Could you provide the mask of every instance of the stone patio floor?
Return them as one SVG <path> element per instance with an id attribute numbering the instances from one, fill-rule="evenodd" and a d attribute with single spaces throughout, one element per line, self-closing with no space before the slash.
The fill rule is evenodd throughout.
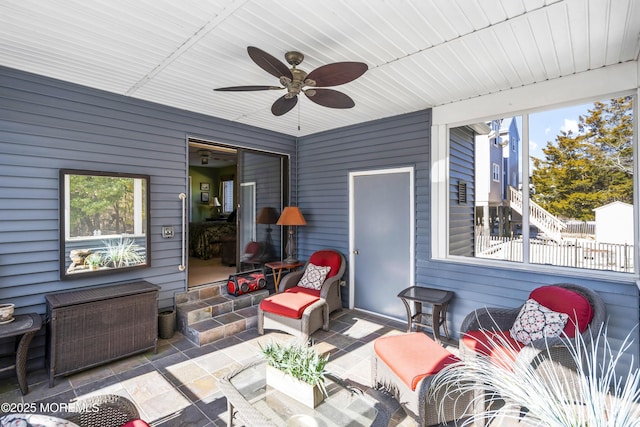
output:
<path id="1" fill-rule="evenodd" d="M 0 379 L 0 402 L 37 402 L 57 404 L 68 402 L 75 398 L 99 394 L 117 394 L 127 397 L 136 404 L 142 418 L 154 426 L 225 426 L 227 406 L 225 397 L 218 388 L 218 379 L 259 355 L 261 345 L 271 342 L 285 342 L 294 338 L 290 335 L 271 330 L 262 336 L 255 329 L 250 329 L 237 335 L 200 347 L 194 345 L 177 331 L 171 339 L 159 340 L 157 355 L 150 351 L 65 377 L 56 377 L 54 387 L 49 388 L 47 371 L 41 369 L 28 374 L 29 393 L 25 396 L 21 395 L 14 375 Z M 406 327 L 404 323 L 357 311 L 341 310 L 333 314 L 329 331 L 318 331 L 311 336 L 319 350 L 331 354 L 327 370 L 341 377 L 350 379 L 364 385 L 370 385 L 370 355 L 373 340 L 383 335 L 403 332 Z M 399 407 L 391 423 L 395 426 L 414 426 L 413 420 Z"/>
<path id="2" fill-rule="evenodd" d="M 15 376 L 0 379 L 0 402 L 37 402 L 57 404 L 68 402 L 75 398 L 99 394 L 117 394 L 127 397 L 136 404 L 142 418 L 154 426 L 191 426 L 198 427 L 225 426 L 227 407 L 225 398 L 218 386 L 218 380 L 259 355 L 260 346 L 272 342 L 285 342 L 293 339 L 291 335 L 269 330 L 263 337 L 253 328 L 236 335 L 201 347 L 194 345 L 178 332 L 169 340 L 159 340 L 157 355 L 150 351 L 65 377 L 56 377 L 54 388 L 49 388 L 47 372 L 43 369 L 28 373 L 29 394 L 21 396 Z M 318 349 L 331 354 L 327 371 L 366 386 L 371 385 L 370 360 L 373 341 L 380 336 L 405 332 L 405 323 L 362 312 L 345 309 L 332 314 L 329 331 L 318 331 L 311 335 Z M 417 424 L 397 405 L 390 426 L 410 427 Z M 452 352 L 457 352 L 457 341 L 445 343 Z"/>

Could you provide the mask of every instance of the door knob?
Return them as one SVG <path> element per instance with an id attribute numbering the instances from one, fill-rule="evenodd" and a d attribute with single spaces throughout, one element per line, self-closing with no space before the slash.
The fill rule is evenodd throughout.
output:
<path id="1" fill-rule="evenodd" d="M 357 255 L 359 254 L 359 250 L 354 250 L 353 249 L 352 254 Z"/>

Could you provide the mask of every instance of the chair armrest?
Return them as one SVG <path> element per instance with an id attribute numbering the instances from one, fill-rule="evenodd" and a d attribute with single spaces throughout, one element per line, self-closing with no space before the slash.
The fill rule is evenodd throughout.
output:
<path id="1" fill-rule="evenodd" d="M 329 318 L 328 305 L 326 299 L 321 298 L 307 307 L 306 307 L 304 311 L 301 319 L 303 324 L 301 329 L 304 331 L 309 331 L 311 315 L 317 310 L 322 310 L 322 316 L 323 322 L 322 329 L 326 331 L 329 329 Z M 304 340 L 308 340 L 308 335 L 306 335 Z"/>
<path id="2" fill-rule="evenodd" d="M 326 279 L 321 288 L 320 298 L 325 299 L 327 299 L 333 287 L 338 286 L 340 281 L 340 277 L 334 276 L 332 278 Z"/>
<path id="3" fill-rule="evenodd" d="M 468 314 L 463 321 L 461 327 L 461 331 L 462 333 L 473 330 L 478 330 L 483 329 L 500 331 L 509 330 L 512 326 L 517 316 L 520 311 L 520 307 L 515 309 L 511 308 L 483 307 L 475 310 Z"/>
<path id="4" fill-rule="evenodd" d="M 297 270 L 299 271 L 294 271 L 287 274 L 282 278 L 280 283 L 278 292 L 282 292 L 287 289 L 297 286 L 298 283 L 304 274 L 304 270 Z"/>

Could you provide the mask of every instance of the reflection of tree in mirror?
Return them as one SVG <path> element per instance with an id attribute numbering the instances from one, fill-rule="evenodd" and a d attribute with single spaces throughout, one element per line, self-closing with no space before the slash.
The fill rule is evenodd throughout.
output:
<path id="1" fill-rule="evenodd" d="M 130 234 L 134 233 L 134 178 L 79 175 L 70 175 L 70 237 L 95 235 Z"/>
<path id="2" fill-rule="evenodd" d="M 145 258 L 144 249 L 136 243 L 134 239 L 120 237 L 122 238 L 103 242 L 105 246 L 103 252 L 103 256 L 105 265 L 116 268 L 138 265 L 145 262 Z"/>

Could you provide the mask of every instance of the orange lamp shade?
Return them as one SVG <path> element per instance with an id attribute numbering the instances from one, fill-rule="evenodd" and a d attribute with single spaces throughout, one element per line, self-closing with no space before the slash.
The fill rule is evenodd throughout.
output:
<path id="1" fill-rule="evenodd" d="M 306 222 L 299 208 L 297 207 L 285 207 L 277 222 L 277 225 L 293 226 L 297 226 L 306 225 Z"/>

